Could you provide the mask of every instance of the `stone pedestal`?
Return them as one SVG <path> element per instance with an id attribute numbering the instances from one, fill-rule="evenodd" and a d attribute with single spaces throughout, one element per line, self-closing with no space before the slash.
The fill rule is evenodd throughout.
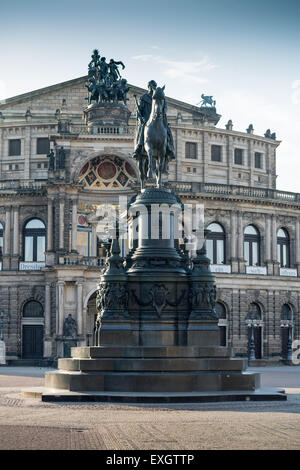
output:
<path id="1" fill-rule="evenodd" d="M 240 400 L 259 399 L 260 374 L 246 372 L 247 360 L 232 358 L 232 348 L 220 346 L 220 333 L 215 309 L 216 293 L 215 277 L 210 270 L 210 261 L 206 255 L 205 243 L 197 252 L 190 268 L 185 252 L 180 250 L 178 242 L 174 237 L 176 221 L 181 207 L 181 201 L 167 189 L 145 188 L 131 203 L 130 210 L 138 219 L 138 241 L 124 261 L 121 257 L 118 241 L 113 241 L 105 270 L 100 277 L 97 299 L 97 317 L 94 347 L 72 347 L 71 358 L 58 360 L 59 371 L 46 373 L 45 386 L 52 390 L 52 399 L 59 399 L 67 393 L 74 399 L 84 400 L 87 396 L 94 400 L 110 401 L 116 399 L 123 401 L 180 400 L 205 401 L 220 400 L 238 396 Z M 273 392 L 263 394 L 264 399 L 285 399 L 284 395 Z M 164 224 L 169 230 L 169 236 L 164 236 Z"/>
<path id="2" fill-rule="evenodd" d="M 122 128 L 128 126 L 128 122 L 131 112 L 128 107 L 123 104 L 115 102 L 104 102 L 102 103 L 97 103 L 89 105 L 84 111 L 85 120 L 88 126 L 88 131 L 91 133 L 99 133 L 98 127 L 108 126 L 109 127 L 118 127 L 121 134 Z"/>

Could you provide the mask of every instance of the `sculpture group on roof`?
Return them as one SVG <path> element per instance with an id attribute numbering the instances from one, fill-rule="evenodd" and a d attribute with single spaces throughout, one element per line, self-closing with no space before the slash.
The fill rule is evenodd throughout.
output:
<path id="1" fill-rule="evenodd" d="M 127 92 L 130 90 L 126 79 L 122 78 L 118 68 L 121 65 L 123 70 L 126 66 L 120 61 L 116 61 L 111 58 L 108 64 L 105 57 L 100 57 L 99 51 L 95 49 L 92 55 L 92 59 L 88 65 L 88 80 L 85 85 L 88 90 L 88 104 L 92 104 L 93 100 L 97 103 L 108 102 L 115 102 L 122 101 L 126 106 L 127 98 Z"/>

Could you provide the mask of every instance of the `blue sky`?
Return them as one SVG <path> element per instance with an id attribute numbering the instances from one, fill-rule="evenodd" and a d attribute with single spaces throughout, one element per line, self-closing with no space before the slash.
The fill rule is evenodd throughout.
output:
<path id="1" fill-rule="evenodd" d="M 300 153 L 298 142 L 300 134 L 300 66 L 299 55 L 300 33 L 300 2 L 292 0 L 281 1 L 231 0 L 207 2 L 191 0 L 179 1 L 154 0 L 150 2 L 110 0 L 68 1 L 0 0 L 0 99 L 85 75 L 92 48 L 98 48 L 101 55 L 123 61 L 127 65 L 123 75 L 132 84 L 144 87 L 149 79 L 155 79 L 158 83 L 165 84 L 167 95 L 195 105 L 199 101 L 202 93 L 213 95 L 217 102 L 217 110 L 222 116 L 219 126 L 223 128 L 228 119 L 233 119 L 234 129 L 244 131 L 251 122 L 257 134 L 262 135 L 269 127 L 282 142 L 278 150 L 277 169 L 277 188 L 300 192 L 298 176 Z"/>

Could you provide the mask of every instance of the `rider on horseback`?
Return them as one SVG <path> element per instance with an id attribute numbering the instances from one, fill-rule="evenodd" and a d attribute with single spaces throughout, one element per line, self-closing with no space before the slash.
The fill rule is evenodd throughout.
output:
<path id="1" fill-rule="evenodd" d="M 138 124 L 138 128 L 135 143 L 135 148 L 134 152 L 132 156 L 138 160 L 144 157 L 145 153 L 144 146 L 144 129 L 147 122 L 150 116 L 152 107 L 152 98 L 153 94 L 157 87 L 157 83 L 153 80 L 148 82 L 148 92 L 141 96 L 140 101 L 137 112 Z M 172 134 L 168 123 L 167 122 L 167 104 L 165 99 L 163 114 L 164 114 L 164 120 L 167 126 L 167 150 L 166 154 L 169 161 L 175 159 L 174 147 Z"/>

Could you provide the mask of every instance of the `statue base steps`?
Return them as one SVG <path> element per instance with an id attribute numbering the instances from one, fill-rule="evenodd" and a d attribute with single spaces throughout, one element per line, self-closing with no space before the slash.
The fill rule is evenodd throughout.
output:
<path id="1" fill-rule="evenodd" d="M 24 397 L 39 399 L 45 402 L 77 402 L 82 403 L 86 402 L 113 403 L 167 404 L 190 403 L 238 402 L 261 401 L 286 401 L 287 398 L 282 389 L 275 389 L 263 388 L 253 391 L 233 391 L 211 392 L 160 393 L 114 392 L 76 392 L 61 390 L 55 390 L 42 387 L 23 389 L 22 393 Z"/>
<path id="2" fill-rule="evenodd" d="M 134 400 L 141 401 L 154 399 L 163 402 L 171 400 L 188 401 L 222 401 L 222 396 L 225 401 L 237 394 L 241 400 L 260 389 L 260 374 L 245 372 L 248 360 L 230 357 L 232 352 L 230 348 L 215 346 L 204 347 L 192 346 L 126 347 L 100 346 L 98 347 L 82 347 L 72 348 L 72 358 L 59 359 L 58 364 L 59 370 L 45 373 L 45 388 L 40 398 L 52 400 L 57 396 L 80 401 L 86 397 L 91 401 L 129 401 Z M 278 397 L 278 393 L 273 390 L 271 394 L 281 400 L 284 395 Z M 50 394 L 53 398 L 44 398 Z M 232 392 L 229 396 L 227 392 Z"/>

